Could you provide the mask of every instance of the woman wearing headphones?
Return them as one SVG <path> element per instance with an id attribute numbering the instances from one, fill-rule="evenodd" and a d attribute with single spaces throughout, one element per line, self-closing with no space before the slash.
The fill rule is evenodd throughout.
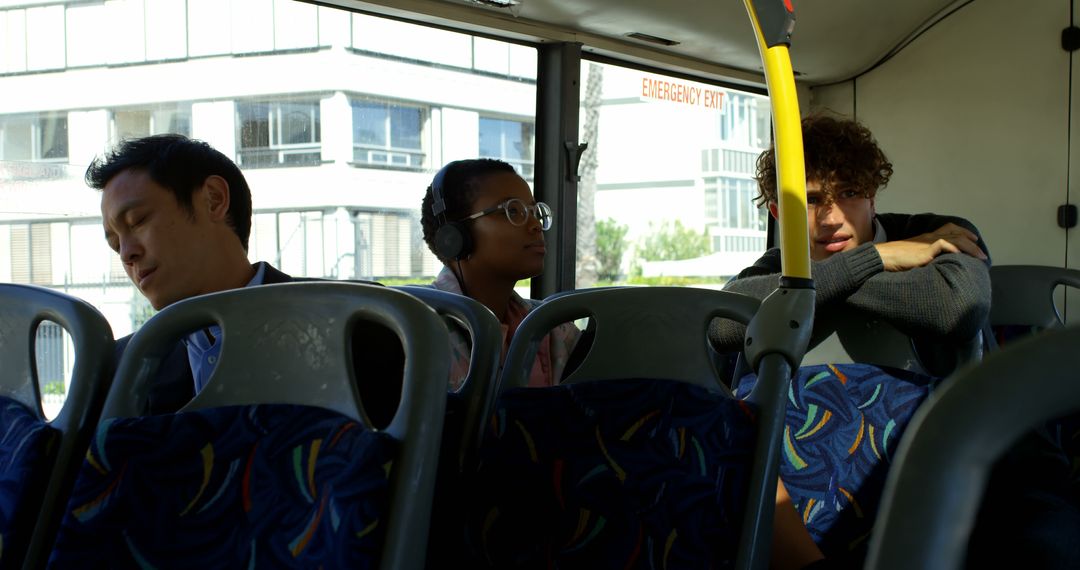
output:
<path id="1" fill-rule="evenodd" d="M 551 209 L 545 204 L 534 200 L 528 185 L 509 163 L 492 159 L 473 159 L 450 162 L 436 174 L 423 199 L 421 213 L 424 241 L 445 266 L 432 284 L 435 288 L 468 296 L 487 306 L 503 325 L 503 359 L 518 325 L 537 302 L 521 298 L 513 289 L 517 281 L 539 275 L 544 269 L 545 242 L 543 232 L 550 228 L 552 221 Z M 542 340 L 530 374 L 529 387 L 543 387 L 558 384 L 567 360 L 581 332 L 572 324 L 566 323 L 556 328 Z M 457 388 L 469 369 L 469 347 L 463 335 L 454 331 L 451 336 L 452 352 L 451 386 Z"/>

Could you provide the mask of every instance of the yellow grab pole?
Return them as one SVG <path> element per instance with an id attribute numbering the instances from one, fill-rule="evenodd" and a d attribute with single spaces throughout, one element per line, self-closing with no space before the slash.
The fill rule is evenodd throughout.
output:
<path id="1" fill-rule="evenodd" d="M 743 0 L 754 27 L 764 68 L 773 117 L 777 179 L 780 242 L 783 277 L 810 279 L 809 245 L 806 210 L 805 176 L 800 113 L 789 49 L 791 31 L 794 21 L 790 0 Z"/>
<path id="2" fill-rule="evenodd" d="M 759 437 L 756 443 L 737 560 L 738 570 L 759 570 L 769 567 L 775 498 L 791 375 L 800 365 L 812 332 L 816 293 L 811 279 L 806 208 L 805 177 L 800 114 L 788 47 L 794 22 L 791 0 L 744 0 L 755 30 L 770 95 L 774 127 L 782 272 L 778 289 L 764 299 L 747 328 L 743 352 L 757 375 L 757 381 L 748 398 L 759 404 Z"/>

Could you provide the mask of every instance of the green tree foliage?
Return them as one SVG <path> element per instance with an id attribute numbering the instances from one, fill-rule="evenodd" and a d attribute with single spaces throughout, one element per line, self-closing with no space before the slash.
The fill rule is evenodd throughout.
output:
<path id="1" fill-rule="evenodd" d="M 46 395 L 63 395 L 66 393 L 65 388 L 63 381 L 57 382 L 48 382 L 42 386 L 42 393 Z"/>
<path id="2" fill-rule="evenodd" d="M 643 239 L 639 252 L 641 258 L 651 261 L 661 261 L 697 258 L 709 254 L 711 250 L 707 234 L 683 226 L 679 220 L 672 222 L 666 221 L 662 223 Z"/>
<path id="3" fill-rule="evenodd" d="M 603 281 L 613 282 L 619 279 L 622 259 L 626 248 L 625 237 L 628 231 L 628 226 L 618 224 L 612 217 L 596 222 L 596 253 L 598 264 L 597 277 Z"/>

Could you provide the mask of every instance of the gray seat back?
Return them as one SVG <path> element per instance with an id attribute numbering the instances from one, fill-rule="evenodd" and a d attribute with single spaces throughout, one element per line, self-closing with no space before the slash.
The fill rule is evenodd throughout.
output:
<path id="1" fill-rule="evenodd" d="M 111 378 L 109 369 L 114 348 L 114 340 L 110 326 L 100 312 L 88 303 L 65 294 L 32 285 L 0 284 L 0 364 L 4 372 L 0 375 L 0 394 L 23 403 L 43 421 L 34 348 L 36 329 L 42 321 L 48 320 L 63 326 L 72 338 L 75 356 L 71 381 L 65 402 L 60 412 L 49 424 L 60 431 L 61 438 L 45 495 L 41 500 L 41 512 L 25 555 L 27 567 L 43 566 L 51 548 L 64 506 L 87 446 L 93 435 Z M 19 551 L 16 544 L 4 551 L 5 561 Z"/>
<path id="2" fill-rule="evenodd" d="M 870 546 L 867 569 L 951 569 L 960 568 L 992 465 L 1013 443 L 1039 423 L 1080 409 L 1080 383 L 1075 380 L 1080 366 L 1080 328 L 1070 327 L 1023 339 L 988 355 L 980 365 L 964 369 L 933 393 L 916 412 L 900 442 L 889 473 Z"/>
<path id="3" fill-rule="evenodd" d="M 555 326 L 585 317 L 595 320 L 595 331 L 591 347 L 578 368 L 564 379 L 563 383 L 630 378 L 659 378 L 682 381 L 702 386 L 715 391 L 725 389 L 706 333 L 709 322 L 718 317 L 748 323 L 761 303 L 745 295 L 712 290 L 675 287 L 626 287 L 576 291 L 551 298 L 533 310 L 519 325 L 507 354 L 499 390 L 525 386 L 541 339 Z"/>
<path id="4" fill-rule="evenodd" d="M 1080 288 L 1080 270 L 1048 266 L 1026 265 L 1004 265 L 990 267 L 992 294 L 990 321 L 991 326 L 1010 325 L 1029 326 L 1038 329 L 1044 329 L 1062 326 L 1063 320 L 1054 303 L 1053 296 L 1054 290 L 1058 285 Z"/>
<path id="5" fill-rule="evenodd" d="M 718 368 L 715 353 L 708 340 L 708 324 L 717 317 L 748 324 L 763 304 L 755 298 L 737 293 L 714 290 L 676 287 L 613 287 L 569 292 L 550 298 L 534 309 L 520 324 L 510 345 L 500 380 L 499 391 L 526 386 L 539 342 L 555 326 L 587 316 L 594 331 L 592 343 L 579 366 L 562 383 L 638 378 L 683 381 L 731 397 Z M 784 357 L 761 346 L 768 356 L 763 358 L 759 383 L 747 399 L 760 406 L 759 429 L 747 493 L 747 509 L 741 524 L 738 567 L 764 567 L 768 561 L 768 543 L 771 538 L 772 518 L 780 437 L 783 429 L 782 415 L 791 369 Z M 796 316 L 786 314 L 779 326 L 788 329 Z M 785 338 L 783 331 L 777 331 L 776 339 Z"/>
<path id="6" fill-rule="evenodd" d="M 381 568 L 422 568 L 425 552 L 414 545 L 424 543 L 427 535 L 446 397 L 445 385 L 449 367 L 448 337 L 440 317 L 426 304 L 403 292 L 381 286 L 339 282 L 292 282 L 213 293 L 176 302 L 153 317 L 130 339 L 103 412 L 106 417 L 137 416 L 144 407 L 150 383 L 162 360 L 182 337 L 209 325 L 220 325 L 222 333 L 220 358 L 205 388 L 181 412 L 221 406 L 284 403 L 321 407 L 336 411 L 371 427 L 359 398 L 356 369 L 363 370 L 363 363 L 352 362 L 352 331 L 359 320 L 371 321 L 391 329 L 403 343 L 406 359 L 400 404 L 386 432 L 402 442 L 391 476 L 391 500 L 386 542 L 381 561 Z"/>
<path id="7" fill-rule="evenodd" d="M 804 356 L 802 365 L 858 363 L 890 367 L 940 377 L 947 376 L 960 366 L 982 359 L 982 331 L 962 342 L 949 342 L 919 341 L 902 332 L 885 320 L 854 308 L 838 306 L 815 315 L 815 339 L 811 341 L 811 347 Z"/>
<path id="8" fill-rule="evenodd" d="M 499 321 L 491 311 L 481 303 L 468 297 L 424 286 L 401 286 L 399 289 L 422 300 L 438 312 L 445 319 L 449 319 L 448 326 L 460 326 L 467 332 L 471 340 L 470 366 L 467 376 L 457 391 L 466 403 L 462 434 L 444 434 L 444 436 L 460 437 L 461 445 L 458 461 L 459 468 L 475 465 L 475 459 L 486 421 L 491 412 L 495 396 L 495 389 L 502 348 L 502 331 Z"/>

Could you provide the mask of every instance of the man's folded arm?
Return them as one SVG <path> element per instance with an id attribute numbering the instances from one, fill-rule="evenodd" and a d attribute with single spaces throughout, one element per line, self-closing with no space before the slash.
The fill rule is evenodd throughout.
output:
<path id="1" fill-rule="evenodd" d="M 926 266 L 898 272 L 882 272 L 872 277 L 846 300 L 849 305 L 879 315 L 904 332 L 912 336 L 926 335 L 957 340 L 969 339 L 981 328 L 989 313 L 991 294 L 989 268 L 984 261 L 963 253 L 950 253 L 938 256 Z"/>
<path id="2" fill-rule="evenodd" d="M 872 244 L 864 244 L 850 251 L 838 254 L 824 260 L 811 262 L 811 271 L 816 291 L 816 308 L 820 310 L 827 305 L 845 300 L 873 276 L 883 271 L 882 262 Z M 781 261 L 779 249 L 774 248 L 768 251 L 753 265 L 742 271 L 739 275 L 724 286 L 724 290 L 745 294 L 762 300 L 778 287 L 780 275 Z M 725 319 L 715 319 L 710 323 L 709 339 L 715 349 L 721 352 L 731 352 L 741 349 L 746 327 L 739 323 Z"/>

